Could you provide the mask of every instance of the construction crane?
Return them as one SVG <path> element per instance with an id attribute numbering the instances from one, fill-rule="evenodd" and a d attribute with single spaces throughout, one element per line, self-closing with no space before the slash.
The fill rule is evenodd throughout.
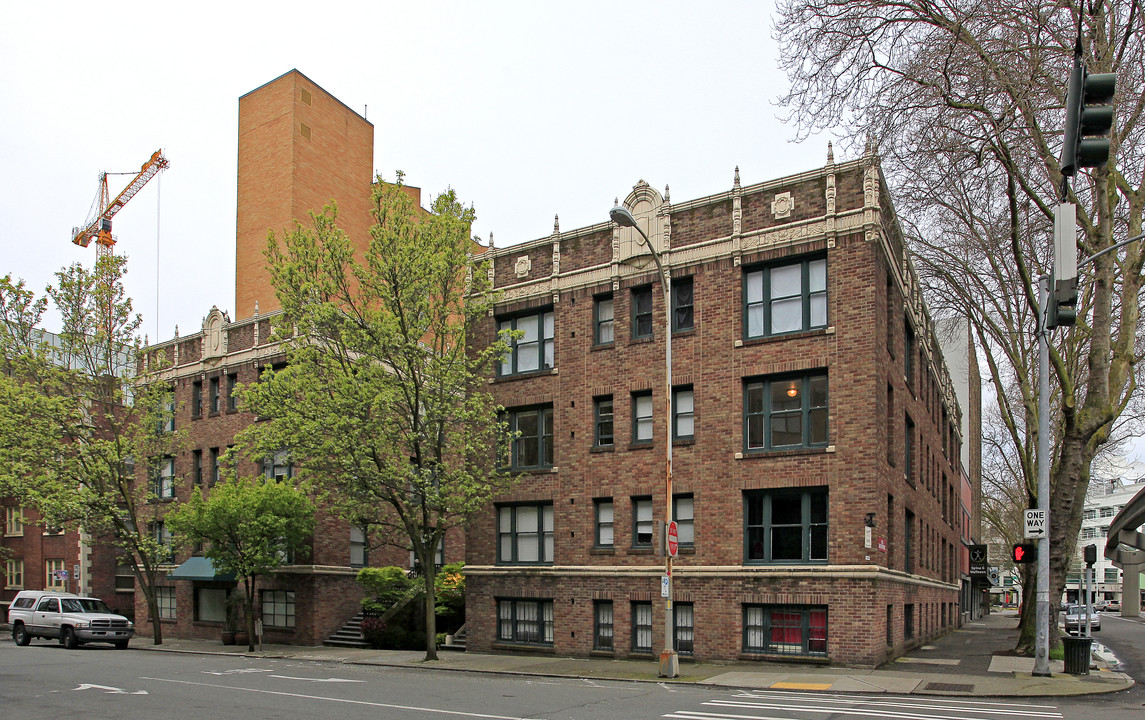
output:
<path id="1" fill-rule="evenodd" d="M 159 149 L 142 166 L 135 178 L 110 203 L 107 178 L 109 173 L 101 172 L 99 178 L 100 186 L 96 201 L 93 205 L 93 215 L 83 227 L 73 228 L 72 239 L 73 243 L 86 248 L 95 238 L 99 256 L 110 254 L 116 241 L 111 232 L 112 225 L 111 218 L 153 177 L 160 171 L 167 168 L 169 163 Z"/>

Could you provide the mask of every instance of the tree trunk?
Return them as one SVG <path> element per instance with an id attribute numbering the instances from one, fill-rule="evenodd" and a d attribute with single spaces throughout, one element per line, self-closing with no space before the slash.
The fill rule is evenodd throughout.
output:
<path id="1" fill-rule="evenodd" d="M 153 630 L 153 644 L 161 645 L 163 641 L 162 634 L 162 629 L 155 592 L 154 571 L 148 568 L 141 568 L 135 564 L 137 579 L 144 594 Z"/>
<path id="2" fill-rule="evenodd" d="M 426 639 L 426 653 L 425 660 L 438 660 L 436 644 L 435 581 L 434 565 L 432 561 L 437 549 L 433 549 L 430 565 L 422 564 L 425 587 L 425 617 Z"/>

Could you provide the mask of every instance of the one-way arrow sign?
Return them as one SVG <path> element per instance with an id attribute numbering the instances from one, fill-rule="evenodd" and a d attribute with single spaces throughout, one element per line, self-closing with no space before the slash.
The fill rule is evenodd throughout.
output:
<path id="1" fill-rule="evenodd" d="M 1038 509 L 1026 509 L 1024 513 L 1024 537 L 1028 539 L 1039 539 L 1046 536 L 1046 511 Z"/>

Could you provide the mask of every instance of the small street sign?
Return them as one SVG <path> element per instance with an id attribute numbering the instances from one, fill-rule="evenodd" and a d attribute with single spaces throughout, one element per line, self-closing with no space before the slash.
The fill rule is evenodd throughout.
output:
<path id="1" fill-rule="evenodd" d="M 969 573 L 971 577 L 976 577 L 987 578 L 987 571 L 988 545 L 971 545 L 969 548 Z"/>
<path id="2" fill-rule="evenodd" d="M 669 597 L 669 577 L 665 575 L 661 577 L 661 597 L 665 598 Z"/>
<path id="3" fill-rule="evenodd" d="M 1026 509 L 1024 512 L 1024 537 L 1028 539 L 1039 539 L 1046 536 L 1046 511 L 1038 509 Z"/>
<path id="4" fill-rule="evenodd" d="M 670 557 L 677 557 L 678 555 L 679 544 L 678 537 L 678 526 L 676 521 L 673 521 L 668 524 L 667 539 L 668 553 Z"/>
<path id="5" fill-rule="evenodd" d="M 879 537 L 877 540 L 876 549 L 880 552 L 887 552 L 887 543 L 885 537 Z"/>

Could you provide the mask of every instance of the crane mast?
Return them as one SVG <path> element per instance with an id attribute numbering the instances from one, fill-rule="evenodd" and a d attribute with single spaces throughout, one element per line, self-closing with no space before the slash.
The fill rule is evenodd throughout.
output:
<path id="1" fill-rule="evenodd" d="M 93 238 L 96 242 L 98 255 L 110 254 L 116 241 L 111 232 L 112 225 L 111 218 L 159 172 L 170 164 L 159 149 L 141 167 L 140 171 L 133 179 L 114 199 L 109 201 L 109 192 L 106 172 L 100 172 L 100 184 L 94 217 L 90 219 L 81 227 L 73 228 L 72 239 L 73 243 L 86 248 Z"/>

